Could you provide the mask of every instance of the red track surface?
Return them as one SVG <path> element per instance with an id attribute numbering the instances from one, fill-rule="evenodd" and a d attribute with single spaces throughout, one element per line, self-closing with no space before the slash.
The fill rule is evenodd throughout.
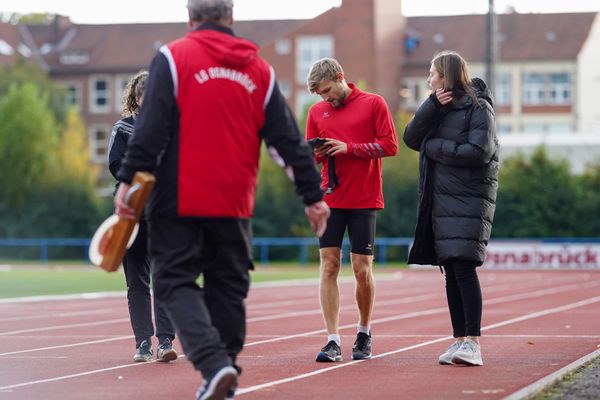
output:
<path id="1" fill-rule="evenodd" d="M 317 363 L 313 360 L 325 339 L 315 283 L 296 285 L 252 288 L 248 301 L 248 343 L 238 359 L 244 369 L 236 399 L 501 399 L 598 349 L 600 336 L 600 271 L 496 271 L 482 269 L 480 275 L 484 297 L 482 351 L 485 365 L 481 367 L 443 366 L 437 364 L 437 358 L 450 343 L 450 323 L 445 301 L 443 276 L 436 270 L 405 271 L 393 276 L 377 277 L 377 292 L 372 325 L 375 356 L 369 361 L 351 361 L 350 353 L 356 330 L 357 313 L 353 298 L 354 284 L 351 280 L 340 284 L 342 299 L 340 320 L 344 361 L 340 363 Z M 151 363 L 135 364 L 130 362 L 134 350 L 125 297 L 34 302 L 0 303 L 0 399 L 78 399 L 192 399 L 202 380 L 183 356 L 170 364 Z"/>

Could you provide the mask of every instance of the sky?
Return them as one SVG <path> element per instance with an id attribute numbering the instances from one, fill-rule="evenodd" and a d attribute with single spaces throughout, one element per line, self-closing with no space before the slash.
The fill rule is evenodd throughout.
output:
<path id="1" fill-rule="evenodd" d="M 83 24 L 108 23 L 175 22 L 183 22 L 187 21 L 186 0 L 4 0 L 0 0 L 0 13 L 22 13 L 41 12 L 56 13 L 69 16 L 73 22 Z M 238 20 L 269 19 L 285 19 L 312 18 L 331 8 L 340 4 L 342 0 L 234 0 L 234 18 Z M 449 1 L 431 0 L 402 0 L 402 10 L 405 16 L 486 13 L 488 8 L 488 0 L 453 0 Z M 519 13 L 542 12 L 576 12 L 593 11 L 600 12 L 600 0 L 494 0 L 496 12 L 504 12 L 510 5 Z"/>

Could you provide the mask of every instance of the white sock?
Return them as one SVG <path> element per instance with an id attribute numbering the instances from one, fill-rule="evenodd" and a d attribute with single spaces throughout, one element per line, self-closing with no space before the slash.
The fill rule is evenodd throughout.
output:
<path id="1" fill-rule="evenodd" d="M 366 326 L 358 325 L 358 332 L 361 332 L 366 334 L 369 335 L 370 331 L 370 326 Z"/>
<path id="2" fill-rule="evenodd" d="M 333 341 L 339 346 L 341 346 L 341 339 L 339 334 L 329 334 L 328 337 L 328 343 L 329 341 Z"/>

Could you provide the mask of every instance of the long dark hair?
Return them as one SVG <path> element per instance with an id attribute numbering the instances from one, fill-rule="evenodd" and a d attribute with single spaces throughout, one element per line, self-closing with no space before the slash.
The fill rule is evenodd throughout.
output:
<path id="1" fill-rule="evenodd" d="M 445 80 L 445 90 L 453 91 L 458 98 L 465 93 L 471 97 L 475 106 L 479 106 L 476 93 L 472 86 L 472 80 L 470 76 L 468 65 L 466 61 L 461 55 L 454 51 L 444 50 L 434 55 L 431 62 L 436 70 Z"/>

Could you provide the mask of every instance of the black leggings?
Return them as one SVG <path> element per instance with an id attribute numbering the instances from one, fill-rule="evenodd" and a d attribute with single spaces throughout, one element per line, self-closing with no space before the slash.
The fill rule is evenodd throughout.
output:
<path id="1" fill-rule="evenodd" d="M 482 297 L 480 285 L 475 266 L 471 263 L 459 261 L 453 261 L 444 266 L 446 281 L 446 291 L 454 337 L 475 336 L 480 336 L 482 308 Z"/>
<path id="2" fill-rule="evenodd" d="M 127 285 L 127 297 L 131 324 L 135 337 L 137 348 L 143 340 L 149 340 L 154 333 L 154 326 L 152 321 L 150 261 L 147 250 L 147 229 L 145 220 L 140 220 L 138 234 L 133 244 L 127 251 L 123 260 L 123 264 Z M 174 340 L 174 329 L 164 308 L 154 296 L 154 312 L 156 327 L 156 335 L 160 342 L 167 338 Z"/>

